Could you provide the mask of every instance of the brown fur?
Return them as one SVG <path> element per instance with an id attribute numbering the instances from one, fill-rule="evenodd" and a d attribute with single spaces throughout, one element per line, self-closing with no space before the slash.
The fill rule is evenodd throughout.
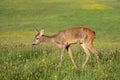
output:
<path id="1" fill-rule="evenodd" d="M 90 51 L 95 54 L 97 61 L 97 63 L 99 58 L 98 54 L 99 54 L 97 50 L 93 47 L 93 41 L 95 37 L 95 32 L 87 28 L 74 28 L 70 29 L 61 31 L 56 34 L 52 36 L 46 36 L 42 34 L 44 34 L 44 30 L 42 30 L 39 32 L 38 33 L 35 37 L 35 41 L 34 41 L 33 45 L 39 44 L 41 42 L 50 42 L 55 44 L 61 48 L 62 48 L 61 58 L 60 65 L 61 67 L 62 65 L 62 63 L 65 50 L 67 50 L 71 59 L 72 62 L 75 67 L 76 67 L 76 65 L 72 57 L 72 53 L 71 50 L 70 45 L 78 43 L 80 43 L 83 48 L 85 52 L 87 57 L 86 58 L 85 63 L 84 61 L 83 67 L 84 67 L 89 59 L 90 55 L 90 54 L 89 50 Z M 40 39 L 36 41 L 36 38 L 38 38 Z"/>

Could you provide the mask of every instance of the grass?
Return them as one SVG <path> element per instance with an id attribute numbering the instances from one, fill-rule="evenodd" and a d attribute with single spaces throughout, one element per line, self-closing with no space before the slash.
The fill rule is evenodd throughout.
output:
<path id="1" fill-rule="evenodd" d="M 32 1 L 26 0 L 27 1 L 21 0 L 2 0 L 0 3 L 0 59 L 0 80 L 56 80 L 119 80 L 120 78 L 120 42 L 120 36 L 119 38 L 120 30 L 120 26 L 119 22 L 120 18 L 119 14 L 120 12 L 119 7 L 120 9 L 120 4 L 119 0 L 80 0 L 82 1 L 76 0 L 41 0 L 42 1 L 36 0 L 30 0 Z M 58 32 L 58 31 L 74 27 L 82 27 L 80 26 L 85 26 L 95 31 L 96 33 L 96 38 L 94 43 L 96 48 L 98 49 L 101 54 L 100 64 L 96 63 L 94 55 L 92 54 L 90 59 L 85 69 L 81 68 L 82 64 L 84 61 L 86 56 L 83 50 L 79 44 L 73 45 L 72 46 L 71 45 L 74 58 L 75 61 L 78 67 L 78 69 L 74 69 L 67 54 L 65 54 L 63 65 L 64 66 L 60 69 L 58 66 L 60 61 L 60 54 L 61 50 L 54 45 L 52 44 L 42 44 L 38 46 L 35 47 L 31 46 L 31 44 L 34 38 L 35 32 L 35 27 L 39 28 L 40 30 L 43 26 L 45 29 L 45 34 L 48 35 L 52 35 Z"/>

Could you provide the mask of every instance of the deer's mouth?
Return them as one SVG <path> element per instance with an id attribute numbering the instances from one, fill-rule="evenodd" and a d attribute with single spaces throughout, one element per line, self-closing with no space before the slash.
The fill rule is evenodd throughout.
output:
<path id="1" fill-rule="evenodd" d="M 34 46 L 36 44 L 31 44 Z"/>
<path id="2" fill-rule="evenodd" d="M 33 44 L 33 46 L 37 44 L 33 43 L 32 46 Z"/>

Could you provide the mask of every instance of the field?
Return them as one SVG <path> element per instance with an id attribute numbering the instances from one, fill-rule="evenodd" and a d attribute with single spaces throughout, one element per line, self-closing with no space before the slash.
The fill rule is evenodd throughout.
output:
<path id="1" fill-rule="evenodd" d="M 0 3 L 0 80 L 120 80 L 120 1 L 118 0 L 1 0 Z M 86 56 L 83 50 L 80 45 L 81 44 L 77 44 L 70 46 L 72 47 L 73 57 L 75 61 L 78 68 L 76 70 L 73 66 L 67 53 L 65 54 L 62 68 L 59 68 L 60 56 L 61 51 L 58 47 L 53 44 L 46 44 L 44 43 L 34 47 L 31 45 L 33 41 L 36 34 L 35 28 L 39 29 L 44 28 L 45 30 L 45 35 L 52 35 L 56 33 L 61 30 L 68 29 L 74 27 L 86 27 L 91 29 L 95 31 L 96 33 L 96 38 L 94 42 L 95 47 L 98 49 L 101 54 L 100 63 L 101 64 L 97 64 L 96 61 L 95 56 L 92 54 L 90 59 L 87 65 L 84 69 L 81 67 L 84 61 Z"/>

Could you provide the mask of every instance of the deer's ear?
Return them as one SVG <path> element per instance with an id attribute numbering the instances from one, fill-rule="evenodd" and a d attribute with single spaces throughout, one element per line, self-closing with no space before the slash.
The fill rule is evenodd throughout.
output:
<path id="1" fill-rule="evenodd" d="M 44 33 L 44 29 L 41 29 L 40 34 L 43 35 Z"/>
<path id="2" fill-rule="evenodd" d="M 36 27 L 35 29 L 38 34 L 40 32 Z"/>

